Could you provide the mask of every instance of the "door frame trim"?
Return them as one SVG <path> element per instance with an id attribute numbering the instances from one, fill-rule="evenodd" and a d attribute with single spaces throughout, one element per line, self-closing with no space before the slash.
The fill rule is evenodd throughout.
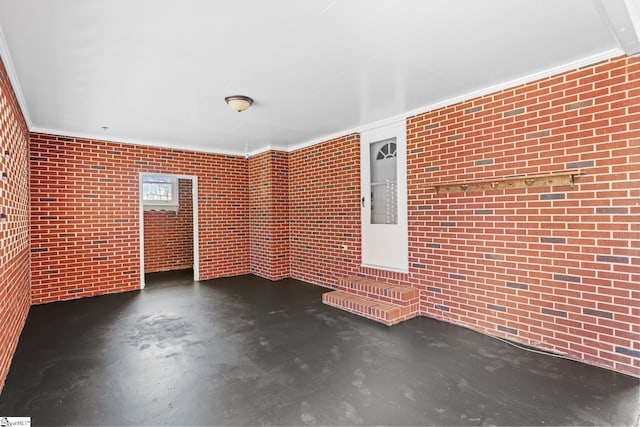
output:
<path id="1" fill-rule="evenodd" d="M 360 167 L 361 191 L 360 198 L 364 197 L 368 201 L 364 206 L 370 206 L 370 194 L 365 194 L 365 180 L 370 178 L 365 176 L 365 168 L 363 164 L 365 160 L 370 161 L 369 147 L 371 143 L 385 139 L 395 137 L 398 144 L 397 158 L 398 162 L 397 173 L 398 187 L 397 185 L 398 197 L 398 226 L 403 226 L 402 232 L 404 236 L 403 246 L 402 250 L 407 252 L 402 267 L 390 266 L 383 266 L 365 262 L 364 229 L 364 214 L 362 209 L 360 214 L 361 234 L 361 267 L 369 268 L 402 273 L 409 273 L 408 216 L 407 158 L 406 117 L 402 119 L 376 127 L 360 133 Z M 365 144 L 367 154 L 365 159 Z M 377 224 L 380 226 L 385 226 L 385 224 Z M 378 132 L 381 136 L 375 136 Z M 370 165 L 366 169 L 370 171 Z"/>
<path id="2" fill-rule="evenodd" d="M 193 243 L 193 263 L 194 281 L 199 281 L 200 276 L 199 267 L 199 235 L 198 231 L 199 227 L 198 202 L 198 177 L 194 175 L 187 175 L 166 173 L 146 172 L 141 171 L 138 176 L 139 208 L 139 226 L 140 260 L 140 289 L 144 289 L 146 284 L 145 281 L 144 256 L 144 211 L 142 191 L 142 182 L 143 176 L 164 176 L 179 179 L 188 179 L 192 181 L 192 191 Z"/>

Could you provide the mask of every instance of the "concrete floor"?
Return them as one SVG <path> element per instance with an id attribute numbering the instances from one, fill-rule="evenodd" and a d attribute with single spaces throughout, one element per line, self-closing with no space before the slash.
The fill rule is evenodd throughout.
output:
<path id="1" fill-rule="evenodd" d="M 390 328 L 321 304 L 321 293 L 327 290 L 294 280 L 275 282 L 248 276 L 193 283 L 189 272 L 153 274 L 145 291 L 113 295 L 32 307 L 0 401 L 0 416 L 30 416 L 34 425 L 608 425 L 639 425 L 640 380 L 576 362 L 528 352 L 463 328 L 425 318 L 417 318 Z"/>

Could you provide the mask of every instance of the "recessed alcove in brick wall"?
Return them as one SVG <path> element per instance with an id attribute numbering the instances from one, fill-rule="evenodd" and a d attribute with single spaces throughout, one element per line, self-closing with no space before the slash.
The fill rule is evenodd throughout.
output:
<path id="1" fill-rule="evenodd" d="M 249 216 L 251 240 L 251 273 L 273 280 L 278 280 L 290 276 L 290 254 L 289 191 L 289 157 L 288 153 L 277 151 L 269 151 L 249 158 L 250 192 L 250 211 Z"/>
<path id="2" fill-rule="evenodd" d="M 178 185 L 179 205 L 177 210 L 152 210 L 144 212 L 144 268 L 146 273 L 193 268 L 193 214 L 192 179 L 178 179 Z"/>

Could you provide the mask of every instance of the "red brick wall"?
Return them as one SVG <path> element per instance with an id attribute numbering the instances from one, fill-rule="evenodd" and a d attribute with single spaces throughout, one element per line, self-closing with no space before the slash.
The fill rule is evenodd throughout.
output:
<path id="1" fill-rule="evenodd" d="M 413 117 L 408 120 L 409 208 L 412 283 L 422 290 L 422 314 L 462 324 L 481 331 L 550 350 L 640 376 L 640 168 L 640 60 L 619 58 Z M 444 194 L 438 195 L 425 188 L 431 182 L 481 179 L 496 176 L 545 173 L 581 169 L 586 175 L 574 186 Z"/>
<path id="2" fill-rule="evenodd" d="M 333 286 L 338 278 L 358 273 L 360 266 L 360 160 L 359 135 L 353 134 L 292 152 L 289 159 L 290 177 L 291 264 L 291 277 L 324 286 Z"/>
<path id="3" fill-rule="evenodd" d="M 327 287 L 333 287 L 338 279 L 349 276 L 358 275 L 395 284 L 408 284 L 409 274 L 379 270 L 361 266 L 360 153 L 360 134 L 351 134 L 292 152 L 289 159 L 290 173 L 291 269 L 291 277 Z"/>
<path id="4" fill-rule="evenodd" d="M 407 152 L 409 204 L 410 274 L 388 273 L 385 280 L 417 287 L 421 292 L 421 313 L 490 334 L 561 353 L 586 362 L 640 376 L 640 170 L 640 60 L 623 57 L 408 118 Z M 374 269 L 359 269 L 359 160 L 357 136 L 346 136 L 292 153 L 290 160 L 292 277 L 330 287 L 338 278 L 355 273 L 371 276 L 379 275 Z M 437 194 L 427 187 L 434 182 L 480 179 L 518 174 L 536 174 L 581 169 L 585 174 L 574 187 L 537 188 Z M 347 254 L 339 248 L 347 244 Z"/>
<path id="5" fill-rule="evenodd" d="M 249 274 L 248 183 L 248 161 L 241 157 L 209 154 L 31 133 L 31 202 L 32 262 L 32 300 L 35 304 L 138 289 L 140 269 L 139 250 L 139 235 L 138 172 L 168 173 L 198 176 L 200 257 L 200 279 Z"/>
<path id="6" fill-rule="evenodd" d="M 289 218 L 289 160 L 287 152 L 269 151 L 252 157 L 249 161 L 250 189 L 250 218 L 251 240 L 251 270 L 254 274 L 273 280 L 289 277 L 290 273 L 290 266 L 289 247 L 290 243 Z"/>
<path id="7" fill-rule="evenodd" d="M 178 179 L 178 186 L 179 206 L 177 211 L 144 211 L 144 255 L 145 273 L 193 268 L 193 218 L 192 183 L 191 179 Z"/>
<path id="8" fill-rule="evenodd" d="M 29 175 L 28 130 L 7 75 L 4 65 L 0 60 L 0 174 L 7 173 L 7 182 L 0 181 L 0 365 L 0 391 L 2 390 L 16 346 L 30 307 L 29 240 Z M 4 156 L 8 151 L 8 159 Z"/>

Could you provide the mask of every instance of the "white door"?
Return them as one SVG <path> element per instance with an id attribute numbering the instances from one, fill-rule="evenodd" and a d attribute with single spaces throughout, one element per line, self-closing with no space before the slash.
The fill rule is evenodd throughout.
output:
<path id="1" fill-rule="evenodd" d="M 362 265 L 387 270 L 408 272 L 408 235 L 407 212 L 406 161 L 406 125 L 403 121 L 361 133 L 361 179 Z"/>

